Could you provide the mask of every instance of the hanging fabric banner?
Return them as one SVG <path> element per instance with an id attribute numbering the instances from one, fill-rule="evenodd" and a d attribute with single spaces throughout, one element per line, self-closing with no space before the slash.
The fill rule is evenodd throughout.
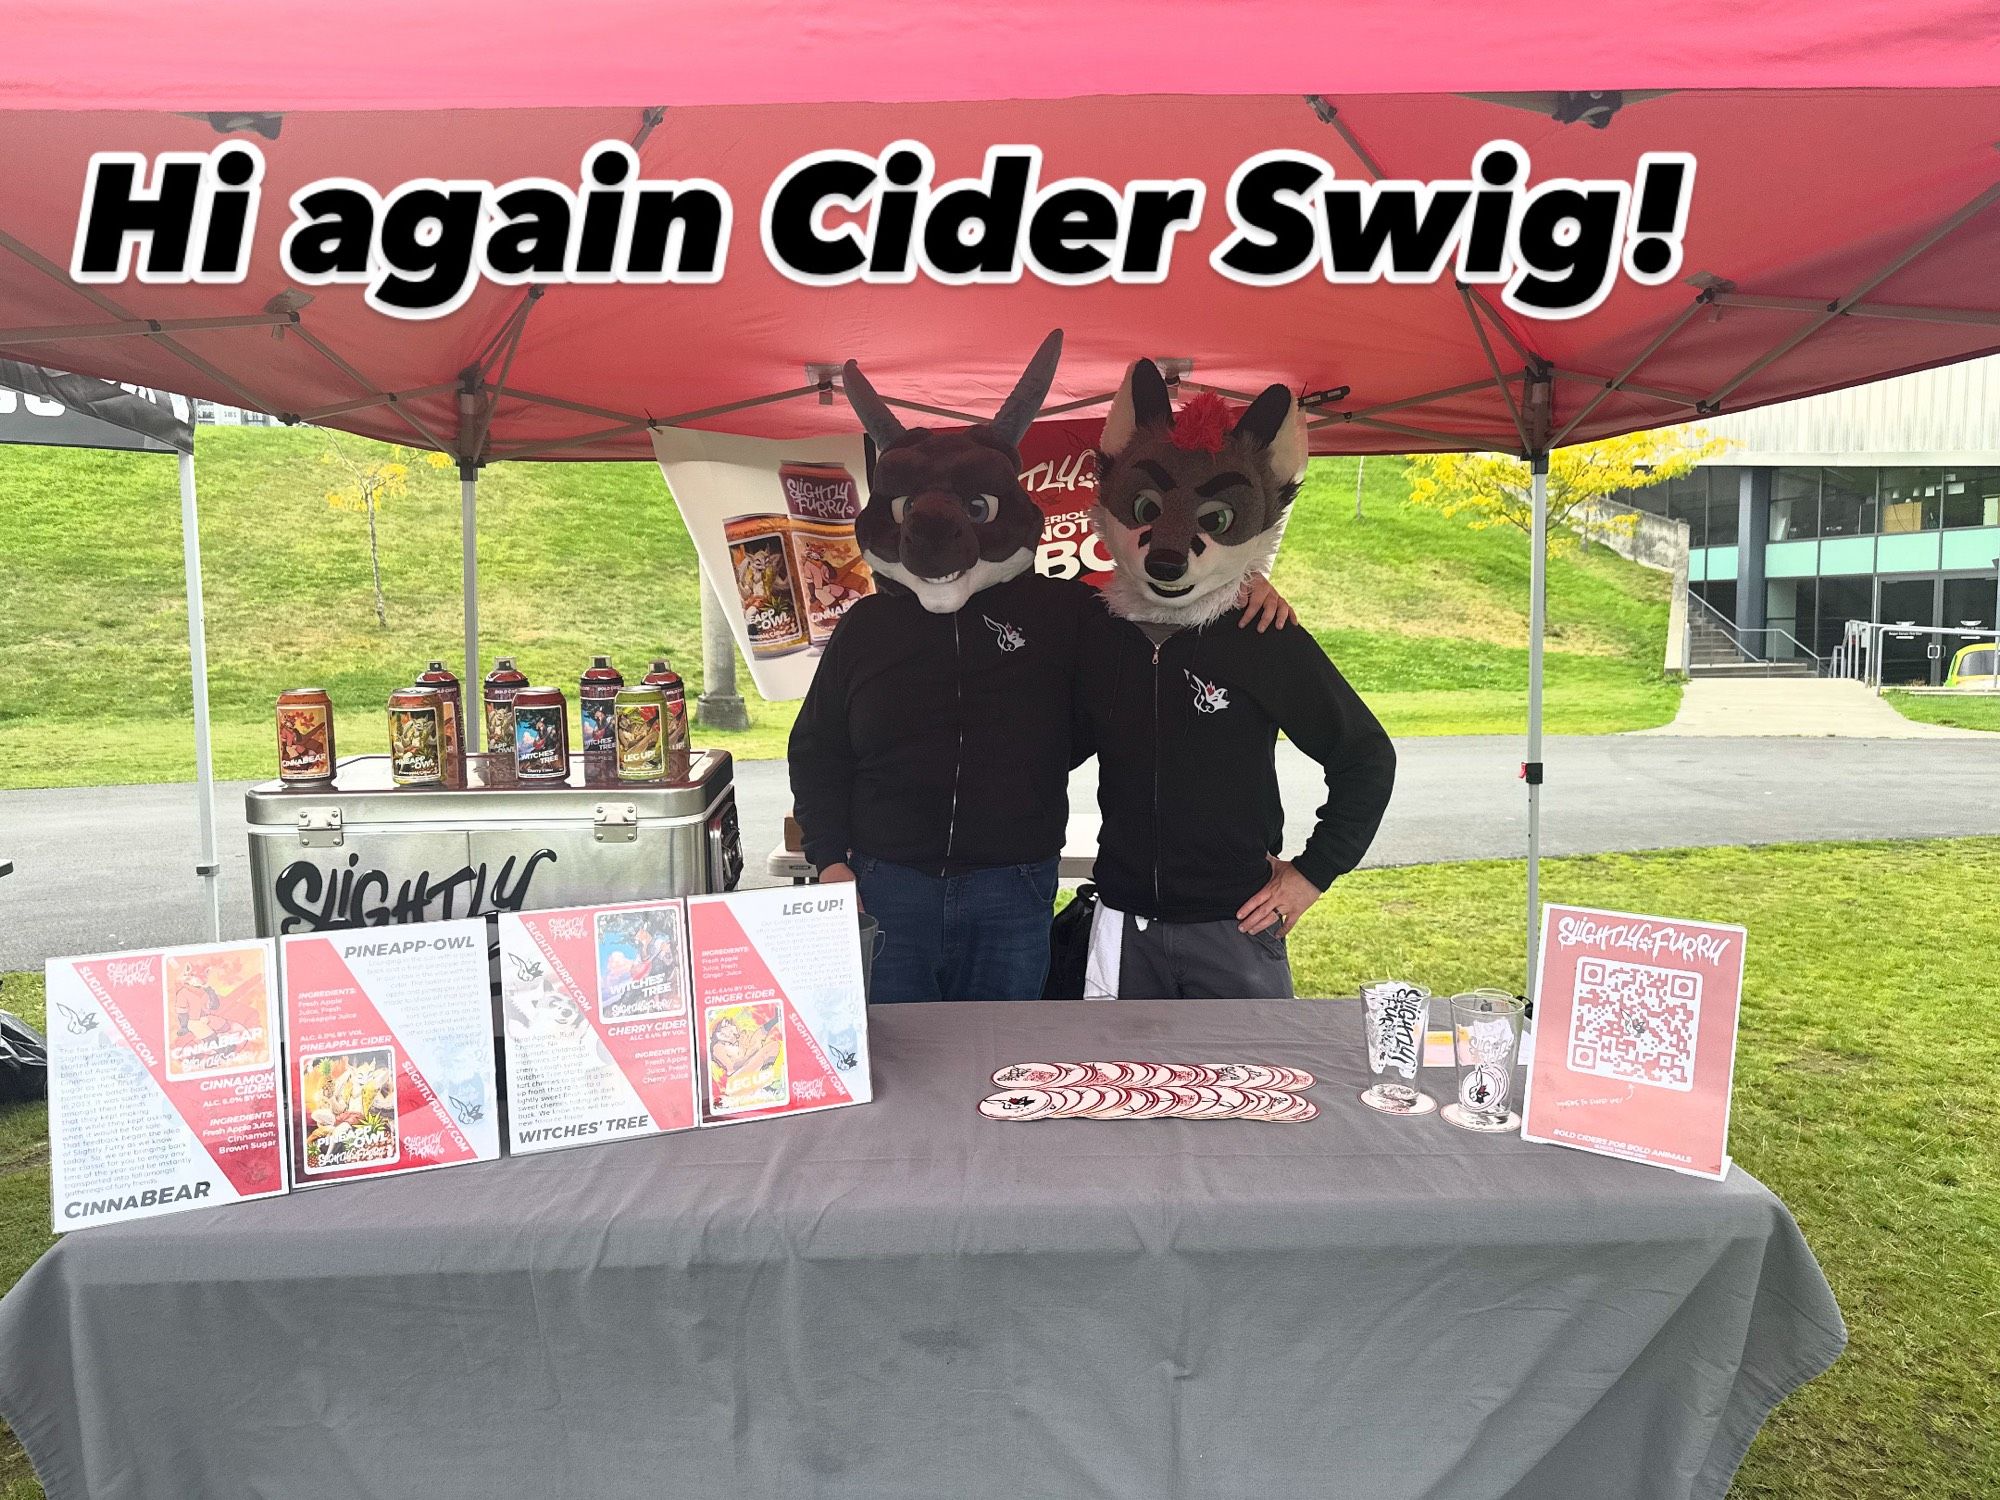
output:
<path id="1" fill-rule="evenodd" d="M 651 435 L 661 470 L 760 694 L 772 702 L 803 698 L 833 628 L 847 609 L 877 588 L 854 535 L 855 521 L 868 496 L 865 459 L 861 435 L 782 442 L 682 429 L 661 429 Z M 1044 574 L 1103 583 L 1111 562 L 1094 533 L 1088 512 L 1095 503 L 1093 448 L 1103 422 L 1092 419 L 1037 424 L 1022 441 L 1022 485 L 1044 512 L 1044 531 L 1035 566 Z"/>

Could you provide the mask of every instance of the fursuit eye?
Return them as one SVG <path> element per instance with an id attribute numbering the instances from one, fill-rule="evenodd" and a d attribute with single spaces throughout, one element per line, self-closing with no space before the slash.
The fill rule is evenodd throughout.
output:
<path id="1" fill-rule="evenodd" d="M 1225 504 L 1205 508 L 1198 513 L 1196 521 L 1200 529 L 1208 535 L 1218 535 L 1227 531 L 1234 521 L 1234 510 Z"/>
<path id="2" fill-rule="evenodd" d="M 1149 490 L 1143 490 L 1135 497 L 1132 508 L 1135 521 L 1140 524 L 1151 524 L 1163 513 L 1160 499 L 1156 492 Z"/>
<path id="3" fill-rule="evenodd" d="M 992 519 L 997 513 L 1000 503 L 997 497 L 982 493 L 965 502 L 967 512 L 970 519 L 976 524 L 983 524 Z"/>
<path id="4" fill-rule="evenodd" d="M 911 497 L 906 495 L 894 497 L 890 503 L 890 510 L 893 520 L 900 525 L 905 520 Z"/>

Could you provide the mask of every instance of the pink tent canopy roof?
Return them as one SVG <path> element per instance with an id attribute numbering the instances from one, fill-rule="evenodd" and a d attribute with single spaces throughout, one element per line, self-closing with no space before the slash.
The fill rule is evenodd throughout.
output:
<path id="1" fill-rule="evenodd" d="M 1470 4 L 934 5 L 592 5 L 567 29 L 519 4 L 353 5 L 319 15 L 233 0 L 204 9 L 198 27 L 156 9 L 87 3 L 39 13 L 0 57 L 0 117 L 12 163 L 0 210 L 0 355 L 165 388 L 490 458 L 643 458 L 648 419 L 782 438 L 852 429 L 846 406 L 799 394 L 811 365 L 859 357 L 882 392 L 958 412 L 989 413 L 1044 330 L 1066 328 L 1067 354 L 1051 401 L 1092 415 L 1135 355 L 1192 359 L 1191 381 L 1240 392 L 1281 380 L 1304 392 L 1349 388 L 1320 409 L 1316 452 L 1522 447 L 1514 409 L 1493 380 L 1545 364 L 1554 374 L 1551 436 L 1574 442 L 1777 400 L 2000 350 L 2000 12 L 1989 4 L 1698 5 L 1674 11 L 1614 0 L 1575 16 L 1495 16 Z M 1209 268 L 1233 168 L 1275 146 L 1314 151 L 1347 176 L 1460 177 L 1484 142 L 1504 135 L 1530 151 L 1534 177 L 1630 178 L 1642 151 L 1689 150 L 1699 161 L 1681 281 L 1649 289 L 1622 281 L 1598 310 L 1571 322 L 1531 321 L 1440 284 L 1242 288 Z M 639 148 L 646 177 L 709 176 L 729 188 L 736 212 L 726 275 L 711 286 L 552 287 L 529 309 L 525 290 L 484 284 L 450 317 L 411 324 L 370 311 L 357 287 L 317 287 L 295 323 L 107 338 L 49 332 L 125 320 L 255 319 L 288 290 L 277 252 L 293 190 L 334 174 L 389 187 L 416 176 L 574 181 L 590 144 L 642 134 L 642 104 L 670 106 Z M 797 286 L 770 268 L 758 243 L 758 211 L 768 184 L 795 157 L 833 144 L 872 151 L 907 136 L 932 148 L 941 178 L 976 174 L 988 146 L 1025 141 L 1043 149 L 1045 177 L 1203 177 L 1210 202 L 1162 286 Z M 173 110 L 284 110 L 279 139 L 265 142 L 264 208 L 249 278 L 239 285 L 72 287 L 63 275 L 90 153 L 213 148 L 215 128 Z M 1675 91 L 1629 99 L 1604 130 L 1552 121 L 1544 99 L 1492 99 L 1562 87 Z M 486 384 L 464 411 L 454 383 L 476 363 Z M 1329 93 L 1339 124 L 1326 125 L 1299 95 Z M 1698 275 L 1727 285 L 1698 302 Z"/>
<path id="2" fill-rule="evenodd" d="M 598 0 L 563 11 L 532 0 L 355 0 L 324 8 L 246 0 L 206 0 L 198 14 L 133 0 L 68 0 L 15 19 L 0 57 L 0 108 L 324 111 L 967 101 L 1143 94 L 1434 93 L 1571 89 L 1902 88 L 1977 87 L 1999 83 L 2000 11 L 1987 0 L 1702 0 L 1667 7 L 1654 0 L 1604 0 L 1499 9 L 1481 0 L 913 0 Z"/>

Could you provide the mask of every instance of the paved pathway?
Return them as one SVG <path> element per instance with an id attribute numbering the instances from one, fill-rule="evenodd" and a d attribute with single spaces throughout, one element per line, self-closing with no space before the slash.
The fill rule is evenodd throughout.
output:
<path id="1" fill-rule="evenodd" d="M 1918 722 L 1903 716 L 1865 685 L 1844 679 L 1772 678 L 1693 679 L 1685 689 L 1677 717 L 1668 725 L 1639 733 L 1664 736 L 1831 737 L 1882 739 L 1976 739 L 1993 737 L 1982 732 Z"/>
<path id="2" fill-rule="evenodd" d="M 1551 739 L 1546 748 L 1545 844 L 1550 854 L 1795 840 L 2000 835 L 2000 734 L 1936 740 L 1713 738 L 1626 735 Z M 0 881 L 0 971 L 34 968 L 44 957 L 199 939 L 201 910 L 195 878 L 192 798 L 184 784 L 0 793 L 0 860 L 13 859 L 17 872 Z M 1521 742 L 1499 736 L 1401 741 L 1398 792 L 1368 863 L 1394 864 L 1521 855 L 1525 835 L 1525 794 L 1517 775 Z M 761 880 L 764 854 L 776 844 L 789 796 L 782 762 L 743 762 L 737 766 L 748 873 Z M 225 920 L 231 936 L 251 931 L 247 855 L 241 820 L 243 783 L 219 789 Z M 1287 849 L 1297 849 L 1324 794 L 1317 767 L 1288 744 L 1280 744 L 1280 771 L 1288 817 Z M 1072 782 L 1072 844 L 1085 850 L 1094 842 L 1095 768 L 1085 767 Z"/>

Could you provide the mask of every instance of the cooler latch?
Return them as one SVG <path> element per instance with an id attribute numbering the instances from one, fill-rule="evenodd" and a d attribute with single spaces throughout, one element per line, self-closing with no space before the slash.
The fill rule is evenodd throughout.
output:
<path id="1" fill-rule="evenodd" d="M 342 814 L 338 807 L 303 808 L 296 816 L 300 842 L 306 848 L 340 847 L 344 841 Z"/>
<path id="2" fill-rule="evenodd" d="M 635 803 L 604 802 L 595 805 L 593 816 L 594 839 L 599 842 L 635 842 L 638 834 L 638 811 Z"/>

